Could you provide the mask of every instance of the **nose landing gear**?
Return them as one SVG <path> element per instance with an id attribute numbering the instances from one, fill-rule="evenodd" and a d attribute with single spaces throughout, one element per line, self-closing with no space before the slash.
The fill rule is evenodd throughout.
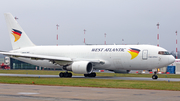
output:
<path id="1" fill-rule="evenodd" d="M 155 79 L 153 80 L 158 79 L 158 76 L 156 75 L 157 73 L 155 70 L 153 77 L 152 75 L 152 79 Z"/>

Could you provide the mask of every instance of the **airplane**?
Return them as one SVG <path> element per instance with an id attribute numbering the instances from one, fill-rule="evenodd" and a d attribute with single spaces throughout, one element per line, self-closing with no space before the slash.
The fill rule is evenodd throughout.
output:
<path id="1" fill-rule="evenodd" d="M 128 70 L 150 70 L 155 68 L 159 68 L 167 66 L 175 61 L 175 58 L 171 55 L 169 53 L 166 49 L 152 45 L 72 45 L 50 46 L 37 46 L 29 39 L 27 35 L 14 18 L 11 13 L 4 13 L 7 25 L 13 50 L 9 51 L 0 51 L 0 54 L 3 54 L 15 59 L 31 64 L 43 67 L 52 68 L 61 68 L 66 72 L 60 72 L 58 77 L 72 77 L 72 72 L 82 74 L 86 77 L 96 77 L 96 73 L 93 71 L 94 69 L 114 71 L 116 73 L 125 73 L 130 71 Z M 157 79 L 158 77 L 155 72 L 151 79 Z"/>

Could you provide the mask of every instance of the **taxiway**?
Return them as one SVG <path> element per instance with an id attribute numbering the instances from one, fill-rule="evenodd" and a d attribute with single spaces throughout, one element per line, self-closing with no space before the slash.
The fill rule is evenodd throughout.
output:
<path id="1" fill-rule="evenodd" d="M 49 100 L 58 101 L 121 101 L 148 101 L 179 101 L 180 99 L 180 91 L 171 91 L 153 90 L 148 90 L 128 89 L 124 89 L 104 88 L 100 88 L 82 87 L 78 87 L 58 86 L 54 86 L 34 85 L 14 84 L 0 84 L 0 99 L 3 101 L 29 101 L 51 101 Z"/>

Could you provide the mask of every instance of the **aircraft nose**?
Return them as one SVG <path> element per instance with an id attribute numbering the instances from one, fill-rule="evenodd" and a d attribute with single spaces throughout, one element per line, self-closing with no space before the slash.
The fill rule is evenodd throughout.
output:
<path id="1" fill-rule="evenodd" d="M 175 59 L 172 55 L 170 56 L 169 57 L 169 64 L 173 63 L 175 60 Z"/>

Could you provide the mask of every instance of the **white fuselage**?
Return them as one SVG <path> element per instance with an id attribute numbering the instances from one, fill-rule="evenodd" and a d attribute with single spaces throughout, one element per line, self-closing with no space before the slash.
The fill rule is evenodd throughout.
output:
<path id="1" fill-rule="evenodd" d="M 160 68 L 166 66 L 167 66 L 173 62 L 174 62 L 174 57 L 171 55 L 162 55 L 157 53 L 160 51 L 168 51 L 160 47 L 149 45 L 72 45 L 74 46 L 68 45 L 70 46 L 39 46 L 27 47 L 15 50 L 10 51 L 13 52 L 19 53 L 34 54 L 50 56 L 63 57 L 74 59 L 76 62 L 76 59 L 81 60 L 95 60 L 93 59 L 104 61 L 105 63 L 100 65 L 96 65 L 92 68 L 97 69 L 118 70 L 149 70 L 155 68 Z M 32 64 L 44 67 L 55 68 L 61 68 L 61 66 L 52 64 L 47 60 L 33 60 L 29 58 L 15 57 L 13 57 L 13 58 Z M 134 48 L 140 50 L 136 57 L 132 59 L 132 55 L 128 52 L 130 48 Z"/>

